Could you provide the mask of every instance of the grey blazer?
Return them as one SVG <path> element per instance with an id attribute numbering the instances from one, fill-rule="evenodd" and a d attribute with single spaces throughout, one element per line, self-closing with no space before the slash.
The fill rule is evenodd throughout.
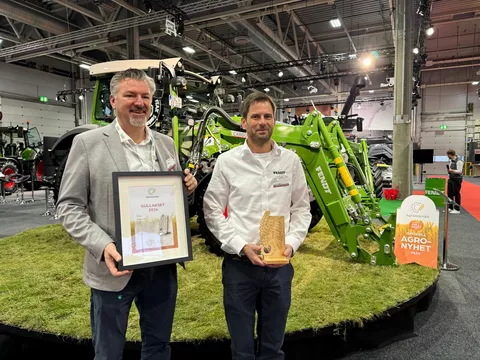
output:
<path id="1" fill-rule="evenodd" d="M 115 235 L 115 226 L 113 198 L 112 171 L 129 171 L 124 151 L 117 132 L 113 124 L 107 126 L 81 133 L 74 138 L 61 183 L 57 205 L 57 213 L 66 231 L 82 246 L 86 249 L 83 270 L 83 279 L 86 285 L 96 289 L 107 291 L 120 291 L 125 287 L 131 276 L 113 277 L 102 258 L 104 249 L 108 243 L 114 241 Z M 160 165 L 162 171 L 172 170 L 182 171 L 173 141 L 170 137 L 153 131 L 154 140 Z M 176 164 L 175 168 L 167 169 L 167 162 L 172 165 L 172 159 Z"/>

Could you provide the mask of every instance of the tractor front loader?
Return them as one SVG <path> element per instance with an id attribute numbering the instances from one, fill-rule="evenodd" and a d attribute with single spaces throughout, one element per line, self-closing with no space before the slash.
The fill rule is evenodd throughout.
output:
<path id="1" fill-rule="evenodd" d="M 395 263 L 393 250 L 394 226 L 381 216 L 379 203 L 373 191 L 371 182 L 365 174 L 351 148 L 346 140 L 342 130 L 337 122 L 331 122 L 328 127 L 324 122 L 321 113 L 315 110 L 306 119 L 303 126 L 294 132 L 278 127 L 274 135 L 275 140 L 291 150 L 295 151 L 302 161 L 308 184 L 334 236 L 348 252 L 351 258 L 374 265 L 391 265 Z M 372 253 L 360 244 L 367 239 L 373 240 L 377 244 L 378 250 Z M 355 173 L 361 181 L 356 184 L 349 169 L 353 168 Z"/>
<path id="2" fill-rule="evenodd" d="M 343 132 L 339 121 L 329 119 L 329 125 L 325 124 L 321 113 L 315 110 L 305 120 L 304 125 L 298 126 L 281 123 L 276 124 L 272 137 L 278 144 L 296 153 L 301 159 L 309 188 L 314 199 L 314 203 L 325 218 L 334 236 L 348 252 L 352 259 L 376 265 L 391 265 L 395 263 L 393 251 L 394 225 L 386 220 L 380 213 L 379 201 L 375 196 L 371 175 L 369 174 L 368 151 L 364 142 L 360 142 L 355 152 Z M 244 142 L 245 134 L 241 128 L 220 109 L 212 108 L 210 113 L 218 115 L 217 121 L 226 122 L 232 129 L 226 129 L 225 125 L 209 124 L 207 116 L 200 124 L 192 150 L 189 165 L 196 174 L 201 174 L 202 181 L 197 191 L 196 206 L 200 230 L 210 251 L 219 255 L 222 253 L 218 241 L 206 226 L 203 214 L 203 197 L 211 175 L 212 163 L 220 153 Z M 205 143 L 217 144 L 216 140 L 208 142 L 216 133 L 219 146 L 212 150 L 206 150 Z M 361 245 L 363 241 L 373 243 L 378 250 L 373 253 Z M 226 145 L 226 135 L 234 132 L 237 139 L 234 144 Z M 210 158 L 206 171 L 202 166 Z M 205 131 L 210 127 L 209 132 Z"/>

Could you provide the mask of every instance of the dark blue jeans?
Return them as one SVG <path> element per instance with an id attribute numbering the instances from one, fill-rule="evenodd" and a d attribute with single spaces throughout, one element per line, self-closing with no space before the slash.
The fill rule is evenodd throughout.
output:
<path id="1" fill-rule="evenodd" d="M 177 273 L 176 264 L 171 264 L 148 269 L 134 270 L 131 279 L 125 288 L 119 292 L 110 292 L 91 289 L 91 322 L 93 343 L 95 350 L 95 360 L 122 360 L 128 317 L 133 300 L 139 312 L 142 343 L 141 360 L 170 360 L 170 341 L 177 295 Z"/>
<path id="2" fill-rule="evenodd" d="M 291 287 L 294 271 L 291 263 L 279 268 L 258 267 L 252 264 L 247 260 L 241 260 L 227 256 L 224 259 L 222 266 L 222 280 L 224 287 L 224 303 L 226 319 L 231 339 L 232 360 L 282 360 L 286 357 L 281 349 L 283 344 L 286 324 L 291 301 Z M 254 334 L 255 324 L 255 311 L 258 315 L 257 328 L 258 341 L 256 351 Z"/>

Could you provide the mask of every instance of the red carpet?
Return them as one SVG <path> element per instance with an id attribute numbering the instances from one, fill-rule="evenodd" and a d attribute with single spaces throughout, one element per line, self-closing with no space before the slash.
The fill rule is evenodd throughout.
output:
<path id="1" fill-rule="evenodd" d="M 474 184 L 464 180 L 462 183 L 461 194 L 461 206 L 480 222 L 480 185 Z M 424 190 L 414 190 L 413 193 L 415 195 L 424 195 Z"/>
<path id="2" fill-rule="evenodd" d="M 461 194 L 461 206 L 466 210 L 474 217 L 480 222 L 480 186 L 469 182 L 464 180 L 462 183 Z"/>

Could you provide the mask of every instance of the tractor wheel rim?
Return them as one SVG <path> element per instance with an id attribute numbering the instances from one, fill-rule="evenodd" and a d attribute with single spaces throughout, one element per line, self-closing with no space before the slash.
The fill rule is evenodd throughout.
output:
<path id="1" fill-rule="evenodd" d="M 11 190 L 13 189 L 15 185 L 14 181 L 9 182 L 5 183 L 5 189 L 7 190 Z M 2 173 L 6 176 L 12 175 L 14 174 L 14 170 L 10 168 L 8 168 Z"/>

